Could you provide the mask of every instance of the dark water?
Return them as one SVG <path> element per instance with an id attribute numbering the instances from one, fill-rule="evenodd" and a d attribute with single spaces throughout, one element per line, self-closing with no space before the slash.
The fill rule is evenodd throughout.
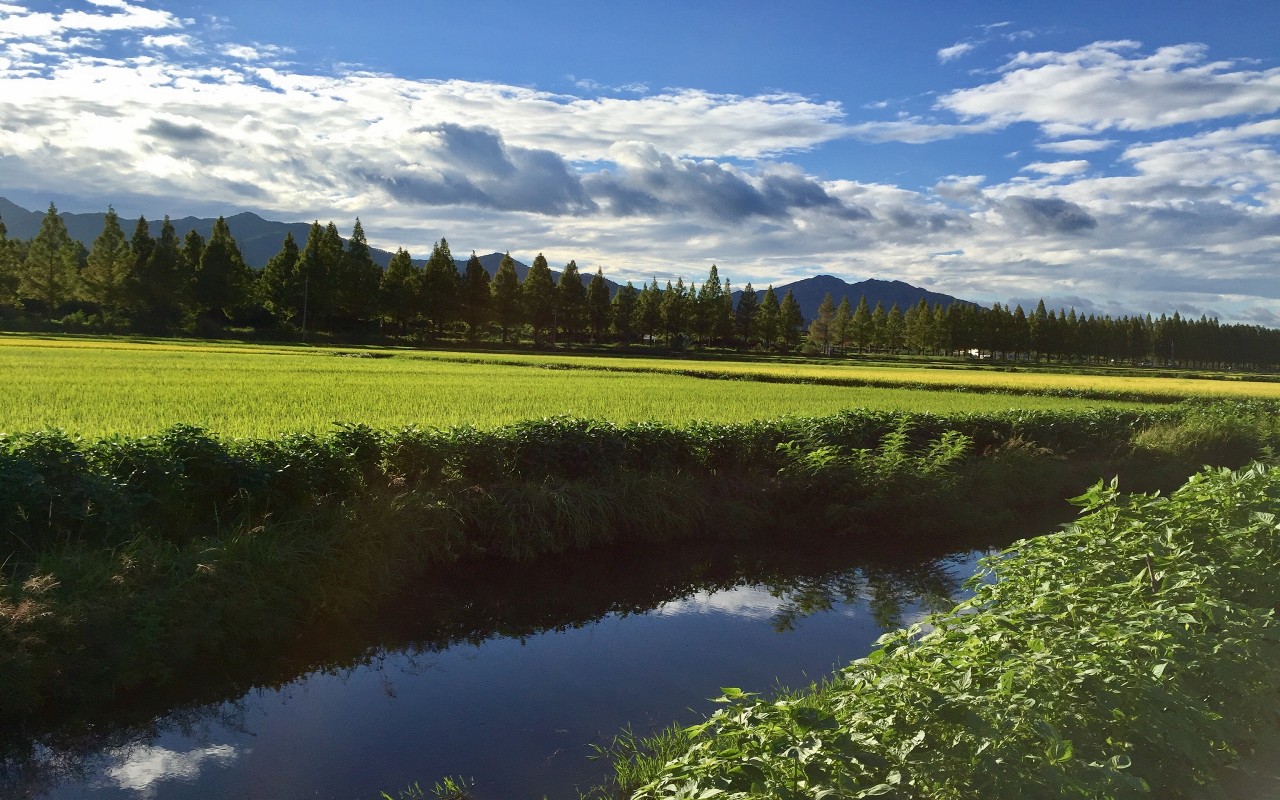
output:
<path id="1" fill-rule="evenodd" d="M 950 608 L 979 556 L 998 541 L 968 542 L 941 548 L 902 543 L 877 556 L 834 539 L 769 548 L 726 545 L 675 551 L 670 545 L 544 560 L 535 565 L 484 564 L 427 575 L 372 622 L 340 631 L 320 631 L 258 665 L 207 665 L 184 686 L 161 697 L 140 697 L 110 713 L 69 720 L 9 745 L 0 773 L 0 798 L 374 798 L 417 781 L 426 787 L 445 774 L 474 778 L 479 798 L 570 798 L 605 775 L 606 765 L 587 757 L 626 725 L 641 733 L 696 720 L 715 708 L 709 701 L 726 685 L 764 693 L 779 685 L 802 686 L 865 654 L 882 631 L 913 621 L 931 609 Z"/>

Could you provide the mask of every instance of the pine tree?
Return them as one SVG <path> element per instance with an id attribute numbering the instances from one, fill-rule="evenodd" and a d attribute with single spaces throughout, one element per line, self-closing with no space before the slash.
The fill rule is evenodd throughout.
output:
<path id="1" fill-rule="evenodd" d="M 662 317 L 662 327 L 665 334 L 668 348 L 672 348 L 681 344 L 688 332 L 689 316 L 691 302 L 690 297 L 691 292 L 685 288 L 682 277 L 678 277 L 675 287 L 668 281 L 666 289 L 662 293 L 661 313 Z"/>
<path id="2" fill-rule="evenodd" d="M 189 305 L 192 288 L 190 279 L 183 269 L 181 247 L 176 231 L 169 218 L 165 215 L 159 238 L 151 239 L 146 260 L 140 265 L 137 279 L 140 283 L 139 294 L 144 306 L 139 318 L 145 328 L 162 329 L 175 325 L 181 320 L 184 308 Z"/>
<path id="3" fill-rule="evenodd" d="M 425 266 L 422 279 L 422 288 L 423 296 L 422 305 L 425 315 L 434 324 L 436 335 L 442 335 L 446 327 L 457 317 L 459 310 L 458 294 L 460 286 L 460 277 L 446 238 L 442 238 L 439 242 L 435 244 Z"/>
<path id="4" fill-rule="evenodd" d="M 531 326 L 535 344 L 540 345 L 545 341 L 544 335 L 554 327 L 556 307 L 555 286 L 552 281 L 548 264 L 541 252 L 534 260 L 524 282 L 521 285 L 521 298 L 526 320 Z"/>
<path id="5" fill-rule="evenodd" d="M 361 222 L 357 217 L 341 260 L 340 279 L 338 294 L 341 316 L 353 323 L 367 323 L 378 316 L 382 270 L 373 259 Z"/>
<path id="6" fill-rule="evenodd" d="M 387 268 L 383 274 L 380 286 L 381 300 L 381 309 L 401 331 L 406 330 L 418 312 L 421 272 L 413 263 L 409 253 L 400 247 L 390 261 Z"/>
<path id="7" fill-rule="evenodd" d="M 21 261 L 17 242 L 8 238 L 7 229 L 2 220 L 0 220 L 0 306 L 12 306 L 17 305 L 19 280 Z"/>
<path id="8" fill-rule="evenodd" d="M 461 312 L 468 327 L 468 338 L 473 342 L 489 321 L 491 292 L 490 287 L 490 276 L 473 250 L 466 266 L 460 289 Z"/>
<path id="9" fill-rule="evenodd" d="M 558 323 L 568 342 L 575 341 L 584 326 L 587 311 L 586 294 L 576 262 L 571 260 L 566 266 L 560 277 L 556 292 Z"/>
<path id="10" fill-rule="evenodd" d="M 783 345 L 789 350 L 795 347 L 800 341 L 803 318 L 800 308 L 791 290 L 789 290 L 779 305 L 778 320 L 779 336 Z"/>
<path id="11" fill-rule="evenodd" d="M 22 296 L 37 299 L 42 303 L 49 319 L 53 319 L 60 306 L 73 296 L 78 280 L 78 257 L 79 249 L 69 235 L 64 221 L 58 214 L 55 204 L 51 203 L 41 225 L 40 230 L 30 243 L 19 277 L 19 292 Z"/>
<path id="12" fill-rule="evenodd" d="M 834 343 L 840 350 L 843 355 L 852 341 L 852 310 L 847 295 L 842 297 L 842 301 L 838 307 L 832 325 Z"/>
<path id="13" fill-rule="evenodd" d="M 868 306 L 866 295 L 862 295 L 854 313 L 850 324 L 852 341 L 857 346 L 860 355 L 865 353 L 873 343 L 873 334 L 872 314 Z"/>
<path id="14" fill-rule="evenodd" d="M 641 292 L 635 288 L 631 281 L 628 282 L 616 292 L 611 304 L 611 315 L 612 328 L 624 345 L 629 344 L 636 334 L 637 314 L 640 296 Z"/>
<path id="15" fill-rule="evenodd" d="M 598 344 L 602 341 L 604 334 L 608 331 L 610 314 L 611 309 L 609 288 L 603 276 L 602 269 L 598 268 L 587 289 L 586 299 L 587 315 L 588 324 L 591 330 L 593 341 Z"/>
<path id="16" fill-rule="evenodd" d="M 879 350 L 887 350 L 889 346 L 887 333 L 888 315 L 883 306 L 882 301 L 878 300 L 870 316 L 869 333 L 869 342 L 872 349 Z"/>
<path id="17" fill-rule="evenodd" d="M 293 322 L 300 319 L 303 296 L 302 276 L 300 270 L 301 253 L 291 232 L 286 232 L 281 249 L 268 260 L 259 279 L 261 288 L 261 296 L 267 308 L 282 322 Z"/>
<path id="18" fill-rule="evenodd" d="M 721 290 L 714 306 L 711 310 L 711 321 L 710 332 L 713 340 L 725 344 L 730 344 L 734 328 L 732 292 L 729 281 L 725 279 Z"/>
<path id="19" fill-rule="evenodd" d="M 835 306 L 829 291 L 824 297 L 819 306 L 817 315 L 811 322 L 808 333 L 808 342 L 821 346 L 823 355 L 829 355 L 835 338 L 835 332 L 833 326 L 835 315 Z"/>
<path id="20" fill-rule="evenodd" d="M 520 284 L 514 261 L 508 251 L 503 257 L 491 285 L 493 317 L 500 327 L 503 343 L 507 342 L 510 330 L 521 322 Z"/>
<path id="21" fill-rule="evenodd" d="M 757 299 L 752 284 L 748 282 L 739 298 L 736 311 L 734 316 L 738 335 L 741 339 L 744 346 L 750 349 L 752 342 L 752 338 L 755 331 L 755 319 L 758 308 Z"/>
<path id="22" fill-rule="evenodd" d="M 330 313 L 331 284 L 329 268 L 331 257 L 327 231 L 316 220 L 311 227 L 300 255 L 297 271 L 302 293 L 298 324 L 302 329 L 304 338 L 308 329 L 319 329 Z"/>
<path id="23" fill-rule="evenodd" d="M 773 288 L 770 284 L 765 292 L 756 315 L 758 335 L 763 347 L 770 350 L 775 348 L 778 340 L 780 317 L 780 305 Z"/>
<path id="24" fill-rule="evenodd" d="M 224 218 L 219 217 L 213 227 L 211 236 L 203 252 L 200 265 L 195 277 L 194 300 L 198 312 L 218 320 L 230 319 L 238 309 L 242 307 L 247 299 L 252 276 Z"/>
<path id="25" fill-rule="evenodd" d="M 905 347 L 905 322 L 902 310 L 895 302 L 891 307 L 886 317 L 885 328 L 885 344 L 888 350 L 895 353 L 899 352 Z"/>
<path id="26" fill-rule="evenodd" d="M 133 292 L 129 282 L 132 274 L 133 255 L 120 224 L 116 212 L 109 206 L 105 216 L 102 231 L 95 240 L 89 253 L 85 269 L 81 272 L 80 293 L 82 298 L 97 305 L 105 315 L 125 313 L 130 303 Z"/>
<path id="27" fill-rule="evenodd" d="M 655 340 L 661 328 L 662 320 L 661 306 L 662 302 L 662 294 L 655 276 L 651 283 L 645 284 L 637 298 L 636 319 L 636 326 L 641 336 L 651 341 Z"/>

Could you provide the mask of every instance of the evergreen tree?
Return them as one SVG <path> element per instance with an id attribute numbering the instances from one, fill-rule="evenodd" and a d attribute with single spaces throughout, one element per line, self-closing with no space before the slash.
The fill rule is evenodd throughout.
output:
<path id="1" fill-rule="evenodd" d="M 468 327 L 468 338 L 474 342 L 478 335 L 488 323 L 490 315 L 490 300 L 491 296 L 490 276 L 473 250 L 467 263 L 460 287 L 460 302 L 463 318 Z"/>
<path id="2" fill-rule="evenodd" d="M 132 300 L 132 288 L 130 284 L 133 262 L 133 255 L 116 213 L 110 205 L 105 216 L 102 231 L 95 240 L 89 253 L 85 269 L 81 272 L 80 293 L 82 298 L 98 306 L 104 315 L 124 313 Z"/>
<path id="3" fill-rule="evenodd" d="M 308 329 L 317 329 L 323 327 L 320 323 L 328 318 L 331 307 L 330 276 L 331 246 L 328 241 L 328 233 L 316 220 L 309 230 L 307 240 L 301 252 L 297 270 L 302 292 L 299 321 L 304 337 Z"/>
<path id="4" fill-rule="evenodd" d="M 800 308 L 791 290 L 788 291 L 779 305 L 778 322 L 779 338 L 787 350 L 794 348 L 800 341 L 803 318 Z"/>
<path id="5" fill-rule="evenodd" d="M 842 297 L 842 301 L 837 308 L 832 325 L 834 343 L 840 350 L 843 355 L 853 340 L 852 329 L 852 310 L 847 295 Z"/>
<path id="6" fill-rule="evenodd" d="M 174 227 L 166 214 L 163 221 L 160 236 L 150 241 L 150 246 L 142 245 L 148 252 L 146 260 L 141 263 L 136 278 L 140 284 L 138 295 L 141 299 L 142 308 L 139 318 L 143 328 L 162 329 L 178 324 L 182 317 L 184 308 L 189 304 L 192 287 L 190 280 L 183 268 L 181 245 Z"/>
<path id="7" fill-rule="evenodd" d="M 55 204 L 51 203 L 38 233 L 30 242 L 19 278 L 19 292 L 21 296 L 40 300 L 49 319 L 53 319 L 60 306 L 72 297 L 77 285 L 78 257 L 79 249 L 69 235 L 64 221 L 58 214 Z"/>
<path id="8" fill-rule="evenodd" d="M 491 285 L 493 317 L 501 329 L 502 342 L 507 342 L 510 330 L 520 324 L 521 317 L 520 284 L 514 261 L 508 251 L 503 257 Z"/>
<path id="9" fill-rule="evenodd" d="M 950 315 L 945 307 L 940 303 L 936 303 L 933 308 L 932 317 L 933 342 L 932 346 L 935 351 L 948 356 L 954 349 Z"/>
<path id="10" fill-rule="evenodd" d="M 682 278 L 678 278 L 675 287 L 668 281 L 666 288 L 663 292 L 661 305 L 662 329 L 665 335 L 668 349 L 674 347 L 681 341 L 687 330 L 689 298 Z"/>
<path id="11" fill-rule="evenodd" d="M 917 304 L 908 309 L 904 317 L 904 340 L 906 348 L 922 354 L 932 348 L 933 334 L 932 330 L 933 316 L 926 299 L 922 297 Z"/>
<path id="12" fill-rule="evenodd" d="M 854 313 L 850 324 L 852 341 L 858 349 L 859 354 L 863 354 L 871 347 L 873 340 L 872 331 L 873 333 L 872 314 L 868 306 L 866 294 L 862 295 Z"/>
<path id="13" fill-rule="evenodd" d="M 252 275 L 244 260 L 224 218 L 219 217 L 213 227 L 211 236 L 204 250 L 196 276 L 193 294 L 197 312 L 218 320 L 230 319 L 245 303 Z"/>
<path id="14" fill-rule="evenodd" d="M 829 355 L 836 337 L 833 328 L 835 313 L 835 306 L 829 291 L 824 297 L 819 306 L 817 315 L 811 322 L 808 333 L 808 339 L 810 343 L 820 346 L 824 355 Z"/>
<path id="15" fill-rule="evenodd" d="M 655 276 L 650 283 L 644 285 L 637 299 L 636 318 L 636 325 L 641 336 L 654 340 L 658 336 L 662 323 L 661 305 L 662 301 L 662 294 Z"/>
<path id="16" fill-rule="evenodd" d="M 192 228 L 184 235 L 181 253 L 179 276 L 179 288 L 178 305 L 182 308 L 189 308 L 191 304 L 191 292 L 204 250 L 206 242 L 201 234 Z"/>
<path id="17" fill-rule="evenodd" d="M 740 295 L 734 317 L 738 334 L 744 346 L 750 349 L 752 342 L 752 338 L 755 331 L 755 319 L 758 308 L 757 299 L 752 285 L 749 281 Z"/>
<path id="18" fill-rule="evenodd" d="M 353 323 L 370 322 L 378 316 L 382 270 L 373 259 L 361 222 L 357 217 L 340 263 L 338 298 L 340 315 Z"/>
<path id="19" fill-rule="evenodd" d="M 456 318 L 459 310 L 458 296 L 461 281 L 447 241 L 443 238 L 435 244 L 424 268 L 422 280 L 423 301 L 422 306 L 424 313 L 433 324 L 437 335 L 443 334 L 446 326 Z"/>
<path id="20" fill-rule="evenodd" d="M 521 285 L 521 298 L 526 320 L 531 326 L 535 344 L 541 345 L 545 340 L 545 334 L 554 328 L 556 308 L 555 286 L 552 280 L 548 264 L 541 252 L 534 260 L 524 282 Z"/>
<path id="21" fill-rule="evenodd" d="M 381 302 L 380 307 L 400 331 L 406 331 L 418 312 L 419 306 L 421 272 L 413 263 L 409 253 L 402 248 L 398 248 L 383 273 L 380 286 Z"/>
<path id="22" fill-rule="evenodd" d="M 265 306 L 282 322 L 293 322 L 300 319 L 303 300 L 303 288 L 300 267 L 301 253 L 291 232 L 286 232 L 281 249 L 268 260 L 259 279 L 261 290 L 261 296 Z"/>
<path id="23" fill-rule="evenodd" d="M 757 324 L 756 325 L 761 343 L 767 349 L 774 349 L 778 341 L 780 318 L 780 305 L 773 288 L 770 284 L 765 292 L 756 315 Z"/>
<path id="24" fill-rule="evenodd" d="M 609 329 L 609 321 L 611 308 L 609 288 L 603 276 L 602 269 L 598 268 L 587 289 L 586 297 L 587 317 L 593 340 L 597 344 L 601 342 L 604 335 Z"/>
<path id="25" fill-rule="evenodd" d="M 905 322 L 903 313 L 898 304 L 894 303 L 887 314 L 885 326 L 885 346 L 891 352 L 896 353 L 902 351 L 905 346 Z"/>
<path id="26" fill-rule="evenodd" d="M 882 301 L 878 300 L 875 307 L 870 316 L 869 341 L 872 348 L 878 350 L 885 350 L 889 349 L 888 324 L 888 315 L 883 306 Z"/>
<path id="27" fill-rule="evenodd" d="M 713 314 L 711 331 L 713 339 L 725 345 L 732 346 L 732 341 L 735 324 L 733 316 L 734 312 L 731 285 L 726 278 L 719 299 Z"/>
<path id="28" fill-rule="evenodd" d="M 133 259 L 132 272 L 134 276 L 134 282 L 138 284 L 140 290 L 143 294 L 143 304 L 150 303 L 151 298 L 147 296 L 147 288 L 145 278 L 147 264 L 156 243 L 150 234 L 149 224 L 144 216 L 140 216 L 136 224 L 130 243 Z"/>
<path id="29" fill-rule="evenodd" d="M 586 290 L 582 283 L 581 276 L 575 261 L 571 260 L 566 266 L 560 277 L 556 294 L 558 323 L 568 342 L 575 341 L 585 324 L 587 305 Z"/>
<path id="30" fill-rule="evenodd" d="M 21 259 L 17 242 L 7 237 L 7 228 L 0 219 L 0 306 L 12 306 L 18 303 L 18 290 L 22 259 Z"/>
<path id="31" fill-rule="evenodd" d="M 611 314 L 612 328 L 624 345 L 632 341 L 636 333 L 639 300 L 641 293 L 636 287 L 629 281 L 616 292 L 611 304 Z"/>

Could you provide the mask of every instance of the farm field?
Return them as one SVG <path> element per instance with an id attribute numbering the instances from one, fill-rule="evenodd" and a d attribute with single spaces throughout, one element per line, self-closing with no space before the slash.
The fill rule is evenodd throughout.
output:
<path id="1" fill-rule="evenodd" d="M 521 420 L 566 415 L 615 421 L 730 422 L 794 415 L 819 416 L 854 408 L 957 414 L 1021 408 L 1037 410 L 1136 406 L 1136 402 L 967 392 L 963 389 L 999 379 L 1033 392 L 1043 385 L 1035 375 L 828 366 L 574 356 L 509 355 L 168 342 L 2 337 L 0 347 L 0 432 L 56 427 L 83 436 L 145 435 L 177 423 L 195 424 L 226 436 L 268 437 L 291 431 L 323 431 L 337 422 L 361 422 L 376 428 L 474 426 L 486 429 Z M 903 388 L 805 384 L 816 378 L 902 382 Z M 767 373 L 771 381 L 712 380 L 673 373 L 692 368 L 698 372 L 743 377 Z M 1280 388 L 1269 384 L 1249 384 L 1261 397 Z M 940 378 L 935 391 L 918 387 L 930 377 Z M 1064 376 L 1047 376 L 1043 386 L 1061 386 Z M 1095 384 L 1097 377 L 1081 377 L 1083 389 Z M 1167 394 L 1170 382 L 1156 381 Z"/>

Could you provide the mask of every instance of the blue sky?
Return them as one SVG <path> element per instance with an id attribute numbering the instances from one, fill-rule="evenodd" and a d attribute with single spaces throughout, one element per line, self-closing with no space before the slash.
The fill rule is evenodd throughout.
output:
<path id="1" fill-rule="evenodd" d="M 1280 326 L 1280 4 L 1269 2 L 948 3 L 764 2 L 645 3 L 395 2 L 25 2 L 0 0 L 0 194 L 29 207 L 96 212 L 110 203 L 125 216 L 202 215 L 250 210 L 280 220 L 361 221 L 374 244 L 422 254 L 443 235 L 457 252 L 508 250 L 527 262 L 536 252 L 620 279 L 703 278 L 712 262 L 737 285 L 782 283 L 822 271 L 842 277 L 899 279 L 984 303 L 1048 303 L 1094 313 L 1171 312 Z"/>

